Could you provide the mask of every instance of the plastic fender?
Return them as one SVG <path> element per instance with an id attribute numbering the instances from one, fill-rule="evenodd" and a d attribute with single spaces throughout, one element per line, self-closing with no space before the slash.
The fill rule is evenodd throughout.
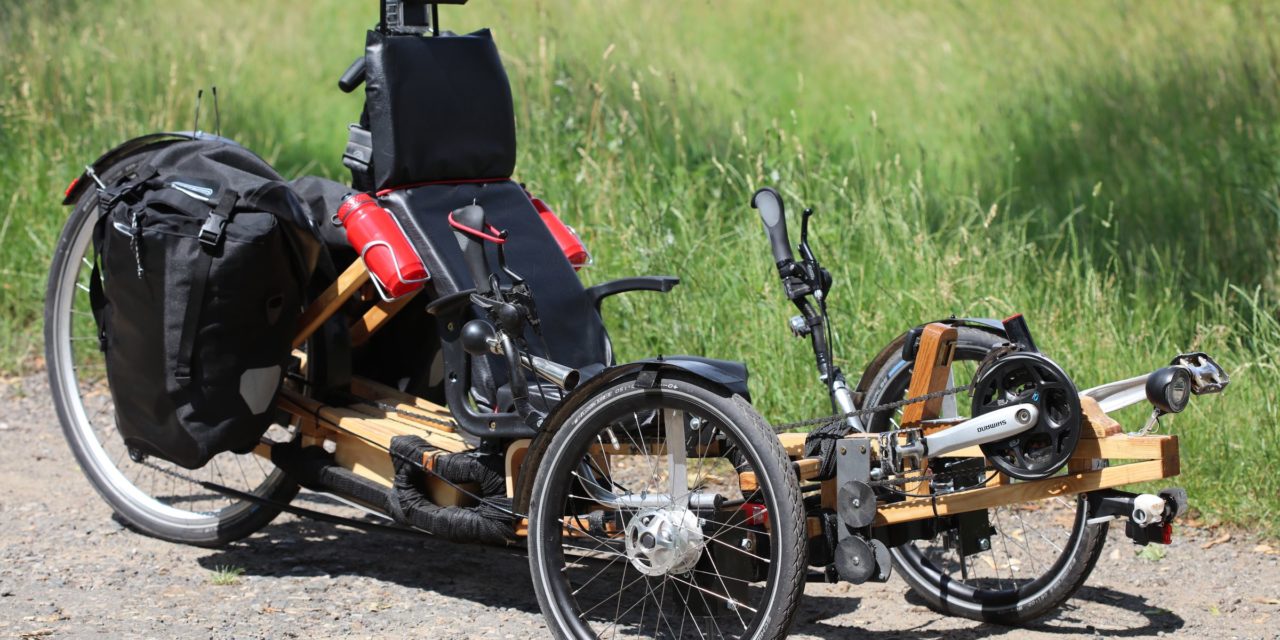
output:
<path id="1" fill-rule="evenodd" d="M 598 390 L 619 379 L 638 372 L 653 371 L 659 380 L 664 372 L 679 371 L 701 378 L 711 385 L 749 399 L 747 388 L 748 369 L 744 363 L 689 356 L 667 356 L 623 364 L 607 368 L 570 392 L 546 417 L 537 435 L 533 438 L 514 484 L 514 508 L 517 513 L 527 512 L 534 479 L 540 463 L 557 431 L 576 409 L 595 396 Z"/>
<path id="2" fill-rule="evenodd" d="M 893 354 L 901 350 L 909 331 L 903 333 L 892 341 L 874 358 L 866 366 L 854 390 L 859 403 L 861 398 L 878 372 Z M 1000 336 L 1005 336 L 1005 331 L 1000 320 L 987 318 L 960 318 L 952 317 L 944 319 L 933 321 L 982 330 Z"/>
<path id="3" fill-rule="evenodd" d="M 147 146 L 158 143 L 182 140 L 193 140 L 198 138 L 218 140 L 232 144 L 238 144 L 233 141 L 206 133 L 185 131 L 186 132 L 159 132 L 147 134 L 131 139 L 114 147 L 103 154 L 89 166 L 93 168 L 96 173 L 102 173 L 105 168 Z M 92 182 L 85 171 L 80 174 L 65 194 L 62 205 L 71 205 L 75 203 L 83 192 Z"/>

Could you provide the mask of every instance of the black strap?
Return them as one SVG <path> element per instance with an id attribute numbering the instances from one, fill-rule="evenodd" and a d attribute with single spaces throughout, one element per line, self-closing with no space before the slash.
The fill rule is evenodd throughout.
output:
<path id="1" fill-rule="evenodd" d="M 132 180 L 114 187 L 99 188 L 98 192 L 99 204 L 98 213 L 99 217 L 105 216 L 122 199 L 148 184 L 158 176 L 158 170 L 150 164 L 146 164 L 137 169 Z"/>
<path id="2" fill-rule="evenodd" d="M 199 239 L 199 249 L 192 265 L 192 277 L 183 320 L 174 377 L 180 385 L 187 385 L 191 379 L 191 365 L 199 318 L 203 306 L 205 290 L 215 251 L 225 235 L 225 228 L 233 216 L 233 208 L 239 196 L 228 189 L 221 196 L 218 203 L 200 230 Z"/>
<path id="3" fill-rule="evenodd" d="M 144 164 L 135 171 L 133 179 L 114 187 L 98 188 L 98 205 L 93 236 L 94 253 L 89 288 L 90 304 L 97 330 L 100 351 L 106 353 L 108 346 L 108 338 L 104 321 L 107 302 L 101 274 L 100 255 L 102 246 L 105 220 L 112 209 L 125 197 L 135 192 L 158 176 L 158 171 L 153 165 Z"/>
<path id="4" fill-rule="evenodd" d="M 107 302 L 100 273 L 99 258 L 95 250 L 92 267 L 89 290 L 90 303 L 98 334 L 99 348 L 101 352 L 106 353 L 108 346 L 106 328 L 104 322 L 104 315 Z"/>

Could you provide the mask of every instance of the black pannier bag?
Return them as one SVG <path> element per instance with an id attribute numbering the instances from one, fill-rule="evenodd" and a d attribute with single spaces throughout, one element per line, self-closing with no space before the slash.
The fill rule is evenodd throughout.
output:
<path id="1" fill-rule="evenodd" d="M 443 34 L 438 36 L 394 35 L 373 31 L 368 34 L 366 52 L 366 117 L 371 136 L 373 185 L 376 190 L 423 182 L 505 178 L 513 173 L 516 156 L 516 137 L 512 96 L 507 76 L 488 29 L 465 35 Z"/>
<path id="2" fill-rule="evenodd" d="M 267 163 L 242 147 L 220 138 L 177 142 L 157 152 L 132 180 L 100 191 L 99 220 L 93 237 L 98 258 L 90 290 L 119 430 L 131 452 L 155 456 L 189 468 L 199 468 L 220 452 L 251 450 L 273 421 L 273 404 L 291 353 L 291 342 L 319 245 L 303 204 L 289 186 Z"/>

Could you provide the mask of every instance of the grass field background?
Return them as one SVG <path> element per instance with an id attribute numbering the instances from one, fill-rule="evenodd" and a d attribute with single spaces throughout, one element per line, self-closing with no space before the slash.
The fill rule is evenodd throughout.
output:
<path id="1" fill-rule="evenodd" d="M 1161 367 L 1178 351 L 1208 350 L 1232 372 L 1233 385 L 1224 396 L 1198 399 L 1165 427 L 1183 439 L 1183 484 L 1205 517 L 1280 533 L 1280 332 L 1276 302 L 1280 289 L 1280 6 L 1265 2 L 906 3 L 887 8 L 871 2 L 630 2 L 474 0 L 468 7 L 441 9 L 446 29 L 494 28 L 515 92 L 520 142 L 518 176 L 582 232 L 597 261 L 584 277 L 594 281 L 635 274 L 677 274 L 685 283 L 664 299 L 641 293 L 609 304 L 605 313 L 623 357 L 682 352 L 747 360 L 758 405 L 771 420 L 798 419 L 827 411 L 806 344 L 788 336 L 785 306 L 760 226 L 746 199 L 758 185 L 778 185 L 792 213 L 813 206 L 817 250 L 835 276 L 836 353 L 845 369 L 856 374 L 881 345 L 917 322 L 949 315 L 1027 315 L 1040 345 L 1084 387 Z M 0 370 L 13 373 L 39 368 L 41 311 L 47 264 L 67 210 L 57 204 L 68 181 L 105 148 L 146 131 L 190 127 L 196 88 L 219 85 L 223 133 L 255 149 L 287 176 L 316 173 L 341 179 L 345 125 L 358 116 L 361 98 L 337 92 L 335 79 L 362 48 L 364 31 L 377 20 L 374 1 L 64 1 L 0 3 Z M 1134 408 L 1118 416 L 1135 430 L 1147 416 Z"/>

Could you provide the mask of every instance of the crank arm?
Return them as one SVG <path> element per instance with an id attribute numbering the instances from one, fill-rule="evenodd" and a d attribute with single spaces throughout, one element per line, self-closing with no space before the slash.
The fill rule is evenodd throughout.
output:
<path id="1" fill-rule="evenodd" d="M 918 458 L 935 457 L 969 447 L 1003 439 L 1025 431 L 1035 425 L 1039 416 L 1039 408 L 1030 402 L 1002 408 L 966 421 L 932 435 L 922 437 L 913 442 L 896 446 L 898 456 Z"/>
<path id="2" fill-rule="evenodd" d="M 1223 368 L 1210 357 L 1202 352 L 1181 354 L 1172 361 L 1171 366 L 1186 369 L 1190 375 L 1192 395 L 1201 395 L 1221 392 L 1229 383 L 1229 377 Z M 1109 413 L 1141 402 L 1148 399 L 1146 384 L 1152 374 L 1146 374 L 1128 379 L 1101 385 L 1083 391 L 1080 395 L 1090 397 L 1097 401 L 1104 412 Z"/>

